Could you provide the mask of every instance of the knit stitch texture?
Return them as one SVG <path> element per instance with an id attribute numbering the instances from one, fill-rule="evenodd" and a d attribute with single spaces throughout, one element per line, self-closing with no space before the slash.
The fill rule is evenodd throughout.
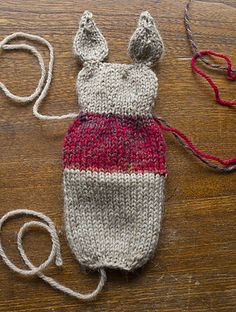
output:
<path id="1" fill-rule="evenodd" d="M 117 268 L 130 271 L 145 264 L 154 252 L 158 241 L 163 205 L 165 177 L 167 173 L 166 164 L 166 145 L 160 127 L 152 116 L 152 112 L 157 94 L 157 78 L 151 68 L 161 57 L 164 48 L 162 40 L 153 20 L 148 12 L 143 12 L 140 17 L 138 27 L 131 38 L 129 45 L 129 53 L 134 63 L 130 65 L 103 63 L 108 53 L 108 47 L 105 39 L 93 21 L 92 14 L 86 11 L 81 18 L 80 25 L 74 41 L 74 50 L 84 65 L 78 76 L 77 85 L 78 100 L 81 112 L 69 129 L 65 139 L 63 153 L 64 176 L 65 212 L 65 225 L 69 244 L 75 256 L 81 264 L 92 269 L 111 268 Z"/>

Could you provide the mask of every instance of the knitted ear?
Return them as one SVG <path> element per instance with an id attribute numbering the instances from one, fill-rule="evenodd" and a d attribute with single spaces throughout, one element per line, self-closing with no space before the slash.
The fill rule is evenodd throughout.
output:
<path id="1" fill-rule="evenodd" d="M 103 61 L 105 57 L 106 57 L 108 53 L 108 49 L 107 44 L 105 39 L 97 27 L 92 17 L 92 13 L 88 11 L 85 11 L 82 16 L 80 21 L 79 28 L 78 32 L 77 32 L 75 37 L 73 46 L 75 54 L 78 55 L 82 62 L 94 60 L 97 61 Z"/>
<path id="2" fill-rule="evenodd" d="M 128 52 L 133 61 L 137 63 L 143 63 L 149 66 L 151 66 L 159 60 L 164 51 L 164 45 L 161 37 L 157 29 L 153 19 L 149 12 L 146 11 L 141 13 L 139 20 L 138 27 L 132 36 L 129 43 Z"/>

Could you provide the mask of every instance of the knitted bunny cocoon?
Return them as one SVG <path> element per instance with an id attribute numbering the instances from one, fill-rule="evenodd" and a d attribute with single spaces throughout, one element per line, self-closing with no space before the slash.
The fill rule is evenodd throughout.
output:
<path id="1" fill-rule="evenodd" d="M 162 56 L 164 48 L 162 40 L 151 15 L 147 12 L 143 12 L 140 17 L 138 27 L 131 38 L 128 50 L 134 64 L 114 64 L 103 62 L 108 53 L 108 47 L 105 39 L 93 21 L 92 14 L 86 10 L 82 16 L 79 28 L 74 40 L 74 51 L 83 63 L 83 68 L 78 75 L 77 84 L 78 99 L 81 112 L 69 129 L 64 141 L 63 158 L 64 166 L 65 222 L 67 238 L 74 255 L 81 264 L 92 269 L 115 268 L 131 271 L 146 263 L 153 253 L 157 244 L 163 210 L 164 184 L 167 173 L 166 164 L 166 145 L 160 128 L 153 118 L 152 114 L 158 87 L 157 78 L 151 68 Z"/>

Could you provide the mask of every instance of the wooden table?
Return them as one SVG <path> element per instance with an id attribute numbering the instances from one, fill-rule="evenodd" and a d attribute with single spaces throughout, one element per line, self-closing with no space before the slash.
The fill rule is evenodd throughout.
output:
<path id="1" fill-rule="evenodd" d="M 168 165 L 169 169 L 165 205 L 165 215 L 159 243 L 155 257 L 143 268 L 131 274 L 124 274 L 120 272 L 108 272 L 108 283 L 103 291 L 94 302 L 81 302 L 57 292 L 36 278 L 23 278 L 12 272 L 0 261 L 0 312 L 27 311 L 47 312 L 97 311 L 116 312 L 151 311 L 174 312 L 180 311 L 203 312 L 232 312 L 236 310 L 236 174 L 223 175 L 212 171 L 187 152 L 170 136 L 166 135 L 168 147 Z M 159 98 L 156 103 L 155 113 L 168 119 L 171 124 L 185 132 L 203 151 L 210 152 L 225 158 L 236 156 L 236 136 L 235 131 L 236 109 L 216 105 L 212 92 L 202 78 L 192 73 L 190 66 L 191 53 L 183 23 L 184 0 L 108 1 L 53 1 L 45 0 L 9 1 L 0 2 L 0 39 L 16 31 L 22 31 L 43 36 L 53 44 L 56 58 L 53 83 L 41 111 L 50 114 L 61 114 L 78 110 L 75 88 L 76 76 L 81 67 L 72 52 L 72 40 L 77 29 L 80 15 L 86 9 L 93 11 L 97 23 L 107 38 L 110 50 L 109 62 L 130 63 L 126 51 L 129 38 L 135 29 L 138 17 L 142 10 L 148 10 L 156 19 L 166 47 L 166 54 L 160 67 L 155 70 L 159 80 Z M 32 105 L 14 104 L 1 93 L 0 118 L 0 191 L 1 215 L 12 209 L 31 209 L 45 213 L 54 221 L 60 233 L 64 263 L 64 270 L 52 267 L 45 272 L 66 285 L 85 293 L 94 289 L 98 278 L 97 274 L 85 274 L 72 256 L 66 242 L 63 224 L 63 208 L 61 152 L 64 134 L 70 122 L 40 122 L 31 115 Z M 236 4 L 234 0 L 207 0 L 194 3 L 192 12 L 194 33 L 200 49 L 210 49 L 230 55 L 235 63 L 236 31 Z M 29 95 L 35 88 L 40 75 L 36 59 L 24 52 L 3 52 L 1 56 L 0 77 L 12 91 L 19 95 Z M 33 262 L 39 264 L 46 258 L 50 249 L 49 237 L 45 232 L 32 231 L 25 240 L 26 250 Z M 18 265 L 22 264 L 16 250 L 15 237 L 23 218 L 4 226 L 3 242 L 8 254 Z M 223 97 L 230 100 L 236 99 L 235 82 L 230 82 L 220 73 L 205 69 L 215 80 L 221 88 Z M 46 59 L 48 54 L 41 48 Z"/>

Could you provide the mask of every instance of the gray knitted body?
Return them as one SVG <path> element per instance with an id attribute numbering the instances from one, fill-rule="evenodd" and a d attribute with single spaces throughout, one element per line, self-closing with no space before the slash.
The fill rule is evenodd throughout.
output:
<path id="1" fill-rule="evenodd" d="M 63 154 L 64 168 L 65 220 L 66 232 L 70 246 L 75 256 L 82 265 L 94 269 L 110 267 L 128 270 L 132 270 L 143 265 L 153 253 L 158 242 L 163 206 L 165 177 L 167 173 L 165 160 L 166 146 L 161 131 L 152 116 L 152 109 L 154 105 L 158 87 L 156 75 L 150 68 L 160 58 L 163 51 L 163 43 L 152 18 L 148 12 L 141 13 L 138 27 L 131 39 L 129 46 L 129 53 L 134 62 L 130 65 L 120 64 L 111 64 L 102 62 L 109 52 L 105 39 L 94 23 L 91 13 L 85 12 L 81 19 L 80 28 L 75 38 L 74 47 L 76 53 L 85 65 L 78 76 L 77 87 L 78 98 L 81 111 L 66 135 Z"/>

